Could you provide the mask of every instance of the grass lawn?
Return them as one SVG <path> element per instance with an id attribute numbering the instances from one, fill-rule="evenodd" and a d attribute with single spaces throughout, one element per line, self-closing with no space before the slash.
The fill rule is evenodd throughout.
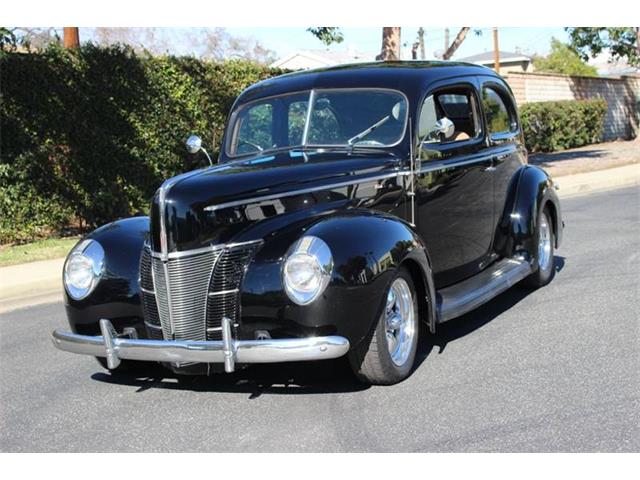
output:
<path id="1" fill-rule="evenodd" d="M 57 239 L 49 239 L 23 245 L 7 246 L 0 246 L 0 267 L 17 264 L 63 257 L 67 255 L 68 253 L 78 240 L 78 236 L 69 238 Z"/>

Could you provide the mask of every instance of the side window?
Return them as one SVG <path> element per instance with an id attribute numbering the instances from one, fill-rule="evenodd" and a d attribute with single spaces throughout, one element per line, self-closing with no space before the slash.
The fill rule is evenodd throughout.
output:
<path id="1" fill-rule="evenodd" d="M 420 113 L 419 124 L 419 135 L 423 142 L 429 144 L 458 142 L 479 137 L 481 132 L 476 97 L 470 87 L 457 87 L 436 92 L 425 99 Z M 447 134 L 439 130 L 437 125 L 445 125 L 450 124 Z"/>
<path id="2" fill-rule="evenodd" d="M 489 87 L 484 87 L 482 91 L 482 96 L 483 106 L 487 121 L 487 128 L 490 135 L 509 133 L 517 130 L 517 122 L 514 114 L 514 110 L 511 105 L 507 105 L 508 99 L 504 98 L 495 90 Z"/>

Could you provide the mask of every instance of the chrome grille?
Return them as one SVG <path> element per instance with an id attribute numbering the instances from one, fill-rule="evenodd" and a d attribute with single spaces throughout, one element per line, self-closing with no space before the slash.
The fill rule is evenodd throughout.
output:
<path id="1" fill-rule="evenodd" d="M 234 327 L 239 317 L 239 289 L 246 270 L 252 258 L 256 248 L 256 244 L 249 244 L 225 250 L 218 261 L 212 274 L 207 305 L 207 340 L 221 340 L 222 318 L 226 317 L 230 319 Z"/>
<path id="2" fill-rule="evenodd" d="M 165 262 L 153 256 L 147 246 L 143 251 L 140 264 L 140 284 L 145 322 L 150 338 L 156 338 L 187 340 L 221 340 L 221 328 L 222 318 L 227 316 L 235 325 L 239 317 L 239 289 L 247 267 L 253 257 L 257 243 L 232 246 L 221 246 L 189 255 L 169 259 Z"/>
<path id="3" fill-rule="evenodd" d="M 206 335 L 206 303 L 209 279 L 216 261 L 222 251 L 218 249 L 209 251 L 192 256 L 170 259 L 166 262 L 156 258 L 152 259 L 153 268 L 156 290 L 156 298 L 163 331 L 165 339 L 190 340 L 203 340 Z"/>

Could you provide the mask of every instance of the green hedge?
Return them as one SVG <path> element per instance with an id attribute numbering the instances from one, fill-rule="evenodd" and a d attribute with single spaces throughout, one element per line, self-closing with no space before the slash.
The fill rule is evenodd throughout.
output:
<path id="1" fill-rule="evenodd" d="M 232 101 L 247 85 L 284 72 L 244 61 L 213 63 L 185 57 L 137 55 L 127 47 L 100 48 L 89 44 L 71 52 L 55 46 L 36 54 L 4 53 L 0 59 L 0 243 L 25 242 L 63 233 L 70 227 L 92 228 L 115 219 L 147 211 L 150 198 L 164 179 L 205 164 L 206 158 L 185 154 L 184 141 L 190 133 L 198 133 L 211 145 L 213 138 L 220 139 Z M 549 151 L 585 145 L 600 140 L 606 107 L 603 99 L 574 102 L 548 102 L 523 105 L 521 112 L 527 146 L 532 151 Z"/>
<path id="2" fill-rule="evenodd" d="M 70 226 L 94 227 L 115 219 L 147 211 L 150 198 L 163 179 L 207 163 L 205 158 L 186 154 L 184 141 L 189 134 L 198 133 L 210 145 L 213 138 L 220 139 L 232 102 L 245 87 L 257 81 L 283 72 L 245 61 L 213 63 L 186 57 L 136 55 L 131 49 L 122 46 L 106 48 L 87 45 L 74 52 L 54 47 L 37 54 L 5 53 L 0 59 L 1 102 L 0 107 L 0 243 L 22 242 L 62 233 Z"/>
<path id="3" fill-rule="evenodd" d="M 558 101 L 531 103 L 525 104 L 520 107 L 520 114 L 527 148 L 532 152 L 548 152 L 583 146 L 601 141 L 604 122 L 607 111 L 607 102 L 601 98 L 575 101 Z"/>

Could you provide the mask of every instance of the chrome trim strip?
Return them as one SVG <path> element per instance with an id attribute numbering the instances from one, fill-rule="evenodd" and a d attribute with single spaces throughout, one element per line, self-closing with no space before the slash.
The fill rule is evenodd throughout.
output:
<path id="1" fill-rule="evenodd" d="M 154 325 L 146 321 L 144 321 L 145 326 L 146 326 L 150 328 L 158 330 L 162 330 L 162 327 L 157 325 Z"/>
<path id="2" fill-rule="evenodd" d="M 459 167 L 472 164 L 484 162 L 491 159 L 491 155 L 486 155 L 481 157 L 476 157 L 464 160 L 452 161 L 448 163 L 445 161 L 431 161 L 423 162 L 421 167 L 418 173 L 422 174 L 445 169 Z"/>
<path id="3" fill-rule="evenodd" d="M 219 291 L 211 292 L 208 293 L 208 296 L 224 295 L 225 294 L 236 293 L 240 291 L 237 287 L 236 289 L 223 290 Z"/>
<path id="4" fill-rule="evenodd" d="M 193 171 L 184 173 L 171 178 L 164 181 L 158 191 L 158 197 L 160 221 L 160 242 L 161 252 L 163 255 L 163 261 L 167 260 L 168 248 L 168 241 L 166 221 L 166 197 L 172 187 L 180 181 L 194 175 L 200 173 L 202 169 L 198 169 Z"/>
<path id="5" fill-rule="evenodd" d="M 239 247 L 240 246 L 263 242 L 264 241 L 261 239 L 242 242 L 237 242 L 233 243 L 212 245 L 195 249 L 175 252 L 168 253 L 166 258 L 167 260 L 186 257 L 210 252 L 215 250 Z M 151 251 L 150 253 L 153 258 L 163 259 L 162 253 Z"/>
<path id="6" fill-rule="evenodd" d="M 397 170 L 392 173 L 357 179 L 330 184 L 311 187 L 274 194 L 265 195 L 246 199 L 222 203 L 215 205 L 211 205 L 204 208 L 205 211 L 214 211 L 263 201 L 276 199 L 298 195 L 319 191 L 328 190 L 356 184 L 374 182 L 376 181 L 410 174 L 410 172 L 404 172 Z"/>
<path id="7" fill-rule="evenodd" d="M 313 106 L 315 99 L 316 94 L 315 89 L 311 89 L 308 101 L 308 106 L 305 118 L 305 124 L 301 141 L 301 144 L 304 146 L 307 142 L 311 119 Z"/>
<path id="8" fill-rule="evenodd" d="M 227 337 L 226 342 L 222 341 L 174 341 L 122 338 L 118 338 L 109 320 L 103 319 L 99 321 L 103 336 L 92 336 L 80 335 L 58 329 L 53 332 L 52 340 L 55 347 L 64 351 L 93 356 L 106 357 L 110 368 L 115 368 L 122 359 L 176 363 L 196 362 L 200 363 L 271 363 L 339 358 L 349 351 L 349 342 L 345 337 L 335 336 L 258 340 L 237 340 Z M 232 354 L 226 362 L 227 353 Z"/>
<path id="9" fill-rule="evenodd" d="M 145 293 L 152 295 L 155 295 L 155 291 L 146 289 L 142 287 L 140 287 L 140 290 Z"/>

